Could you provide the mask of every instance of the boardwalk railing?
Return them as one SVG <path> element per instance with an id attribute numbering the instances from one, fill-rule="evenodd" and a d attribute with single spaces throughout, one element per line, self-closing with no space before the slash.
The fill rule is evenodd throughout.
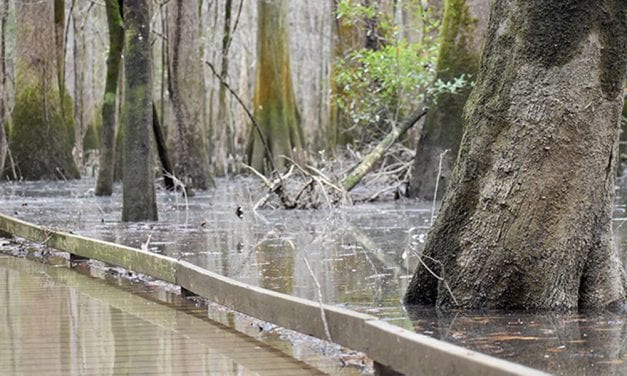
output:
<path id="1" fill-rule="evenodd" d="M 325 327 L 325 322 L 333 342 L 352 349 L 366 353 L 374 362 L 379 373 L 418 375 L 544 375 L 543 372 L 473 351 L 391 325 L 375 317 L 341 308 L 314 302 L 239 282 L 199 267 L 188 262 L 134 248 L 84 237 L 36 225 L 8 216 L 0 214 L 0 231 L 46 245 L 52 248 L 77 256 L 101 261 L 178 285 L 185 291 L 193 293 L 234 310 L 289 329 L 322 339 L 328 340 Z M 323 311 L 326 320 L 321 319 Z"/>

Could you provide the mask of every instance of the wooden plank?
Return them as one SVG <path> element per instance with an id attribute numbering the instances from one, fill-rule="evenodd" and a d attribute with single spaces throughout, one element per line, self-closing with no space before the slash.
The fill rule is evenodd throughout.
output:
<path id="1" fill-rule="evenodd" d="M 26 239 L 44 244 L 52 248 L 64 251 L 76 255 L 101 261 L 133 271 L 144 274 L 172 283 L 176 283 L 176 259 L 125 246 L 88 238 L 36 225 L 0 214 L 0 229 Z"/>
<path id="2" fill-rule="evenodd" d="M 180 261 L 177 270 L 177 283 L 184 288 L 217 303 L 239 312 L 267 321 L 292 330 L 322 339 L 328 340 L 322 318 L 320 305 L 312 301 L 272 291 L 242 283 L 209 271 L 185 261 Z M 364 332 L 364 325 L 369 320 L 377 320 L 376 317 L 329 305 L 323 305 L 324 311 L 332 342 L 357 350 L 363 351 L 363 340 L 359 335 Z"/>
<path id="3" fill-rule="evenodd" d="M 387 323 L 382 320 L 371 320 L 366 323 L 366 330 L 363 334 L 363 339 L 367 342 L 365 352 L 378 363 L 382 369 L 388 369 L 405 374 L 418 376 L 445 375 L 490 376 L 515 375 L 520 376 L 532 376 L 549 375 L 541 371 L 480 353 L 401 328 Z M 384 371 L 380 374 L 388 374 Z"/>

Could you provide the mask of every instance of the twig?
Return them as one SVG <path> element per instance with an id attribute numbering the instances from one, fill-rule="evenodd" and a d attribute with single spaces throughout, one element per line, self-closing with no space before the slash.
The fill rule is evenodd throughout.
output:
<path id="1" fill-rule="evenodd" d="M 426 255 L 420 255 L 412 249 L 412 253 L 417 257 L 419 261 L 422 265 L 433 277 L 442 282 L 452 298 L 455 305 L 458 306 L 458 302 L 455 297 L 446 280 L 445 275 L 444 267 L 442 263 L 438 260 Z M 430 269 L 422 259 L 422 256 L 430 260 L 439 265 L 442 272 L 442 276 L 440 276 L 434 272 L 431 268 Z"/>
<path id="2" fill-rule="evenodd" d="M 439 162 L 438 173 L 436 177 L 434 194 L 432 206 L 431 217 L 431 224 L 433 224 L 435 219 L 435 213 L 437 197 L 439 182 L 441 174 L 443 158 L 445 154 L 450 150 L 446 149 L 440 154 L 439 158 Z"/>
<path id="3" fill-rule="evenodd" d="M 264 184 L 270 188 L 272 185 L 271 181 L 262 174 L 255 169 L 253 167 L 246 164 L 243 164 L 244 167 L 248 169 L 264 181 Z"/>
<path id="4" fill-rule="evenodd" d="M 328 342 L 333 342 L 332 339 L 327 321 L 323 303 L 322 296 L 321 286 L 314 273 L 308 261 L 307 257 L 303 254 L 303 258 L 307 268 L 317 288 L 317 292 L 321 315 L 322 320 L 327 338 Z"/>
<path id="5" fill-rule="evenodd" d="M 164 171 L 164 176 L 166 176 L 172 180 L 175 186 L 173 191 L 175 191 L 179 190 L 176 188 L 180 188 L 184 198 L 185 202 L 185 211 L 186 215 L 185 224 L 186 226 L 188 224 L 189 212 L 188 196 L 187 195 L 186 188 L 182 181 L 172 174 L 168 173 Z M 176 199 L 177 203 L 178 203 L 178 198 Z"/>

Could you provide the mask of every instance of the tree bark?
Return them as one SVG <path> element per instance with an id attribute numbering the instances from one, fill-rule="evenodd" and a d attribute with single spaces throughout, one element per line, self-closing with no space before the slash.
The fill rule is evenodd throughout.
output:
<path id="1" fill-rule="evenodd" d="M 625 276 L 618 254 L 612 243 L 611 215 L 613 202 L 618 129 L 623 100 L 622 91 L 627 64 L 627 25 L 623 0 L 605 0 L 592 3 L 581 0 L 568 1 L 568 5 L 538 0 L 497 0 L 493 4 L 478 80 L 466 106 L 464 118 L 465 131 L 450 187 L 437 220 L 429 235 L 421 261 L 441 278 L 436 278 L 422 264 L 417 268 L 405 297 L 406 303 L 473 308 L 555 309 L 600 308 L 625 299 Z"/>
<path id="2" fill-rule="evenodd" d="M 71 113 L 71 100 L 67 95 L 62 99 L 59 91 L 58 60 L 55 36 L 55 3 L 47 1 L 21 1 L 16 3 L 16 89 L 12 128 L 9 141 L 19 177 L 27 180 L 80 178 L 80 176 L 72 157 L 72 148 L 75 144 L 72 118 L 63 116 L 64 112 Z M 62 110 L 62 103 L 66 110 Z"/>
<path id="3" fill-rule="evenodd" d="M 290 64 L 288 30 L 287 7 L 287 0 L 259 0 L 258 7 L 257 60 L 255 90 L 253 104 L 255 117 L 262 130 L 273 157 L 273 164 L 279 169 L 283 168 L 287 162 L 281 156 L 293 157 L 293 150 L 301 150 L 303 143 L 303 139 L 292 81 Z M 266 161 L 268 157 L 262 141 L 255 130 L 251 128 L 247 152 L 248 160 L 251 166 L 259 171 L 270 172 Z"/>
<path id="4" fill-rule="evenodd" d="M 408 192 L 408 196 L 429 200 L 433 199 L 439 168 L 439 157 L 445 149 L 450 151 L 443 158 L 442 169 L 439 177 L 437 197 L 441 197 L 450 179 L 450 174 L 456 159 L 463 132 L 462 111 L 471 89 L 469 84 L 456 93 L 444 93 L 440 95 L 427 116 L 417 146 Z M 489 0 L 446 0 L 445 5 L 441 41 L 437 67 L 437 78 L 445 82 L 453 80 L 463 74 L 467 80 L 474 80 L 478 69 L 480 53 L 485 33 L 489 6 Z"/>
<path id="5" fill-rule="evenodd" d="M 152 161 L 153 157 L 152 153 L 150 133 L 152 125 L 152 109 L 151 104 L 152 82 L 151 76 L 152 68 L 150 37 L 150 6 L 148 0 L 124 0 L 124 13 L 125 37 L 125 93 L 123 115 L 124 128 L 123 153 L 123 200 L 122 221 L 131 221 L 157 220 L 157 212 Z"/>
<path id="6" fill-rule="evenodd" d="M 199 17 L 197 4 L 192 1 L 180 0 L 174 0 L 170 2 L 168 12 L 169 24 L 168 28 L 169 40 L 168 46 L 169 66 L 168 84 L 170 97 L 173 106 L 175 129 L 167 134 L 170 138 L 170 149 L 177 178 L 188 188 L 207 189 L 212 183 L 209 171 L 209 159 L 207 151 L 207 139 L 204 127 L 204 108 L 205 96 L 198 42 L 198 29 Z"/>
<path id="7" fill-rule="evenodd" d="M 109 49 L 107 59 L 107 70 L 105 82 L 105 90 L 102 108 L 102 127 L 101 142 L 99 162 L 99 171 L 96 184 L 95 194 L 98 196 L 110 196 L 112 191 L 115 157 L 115 141 L 118 82 L 119 78 L 121 60 L 124 43 L 124 32 L 122 15 L 118 0 L 106 0 L 105 4 L 107 17 L 109 36 Z"/>
<path id="8" fill-rule="evenodd" d="M 214 147 L 214 151 L 215 161 L 214 159 L 215 173 L 218 176 L 225 176 L 227 173 L 229 155 L 233 155 L 234 149 L 233 131 L 232 120 L 230 114 L 230 103 L 224 85 L 220 85 L 218 89 L 218 110 L 216 122 L 213 128 L 216 134 Z M 229 62 L 228 53 L 231 37 L 231 26 L 232 0 L 226 0 L 224 14 L 224 20 L 222 40 L 221 59 L 220 75 L 225 81 L 228 77 Z"/>
<path id="9" fill-rule="evenodd" d="M 5 130 L 6 116 L 6 111 L 5 107 L 6 103 L 6 77 L 7 73 L 6 68 L 6 30 L 9 7 L 8 0 L 2 0 L 2 7 L 0 11 L 0 172 L 4 170 L 5 161 L 8 149 L 8 144 Z"/>

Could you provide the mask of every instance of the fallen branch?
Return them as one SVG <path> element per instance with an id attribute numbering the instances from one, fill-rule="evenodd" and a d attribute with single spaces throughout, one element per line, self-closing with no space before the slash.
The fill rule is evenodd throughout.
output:
<path id="1" fill-rule="evenodd" d="M 412 113 L 408 119 L 401 123 L 400 127 L 396 127 L 367 155 L 363 159 L 347 176 L 340 181 L 340 186 L 347 191 L 352 190 L 371 169 L 374 165 L 395 142 L 409 129 L 419 120 L 426 115 L 428 107 L 422 106 Z"/>

